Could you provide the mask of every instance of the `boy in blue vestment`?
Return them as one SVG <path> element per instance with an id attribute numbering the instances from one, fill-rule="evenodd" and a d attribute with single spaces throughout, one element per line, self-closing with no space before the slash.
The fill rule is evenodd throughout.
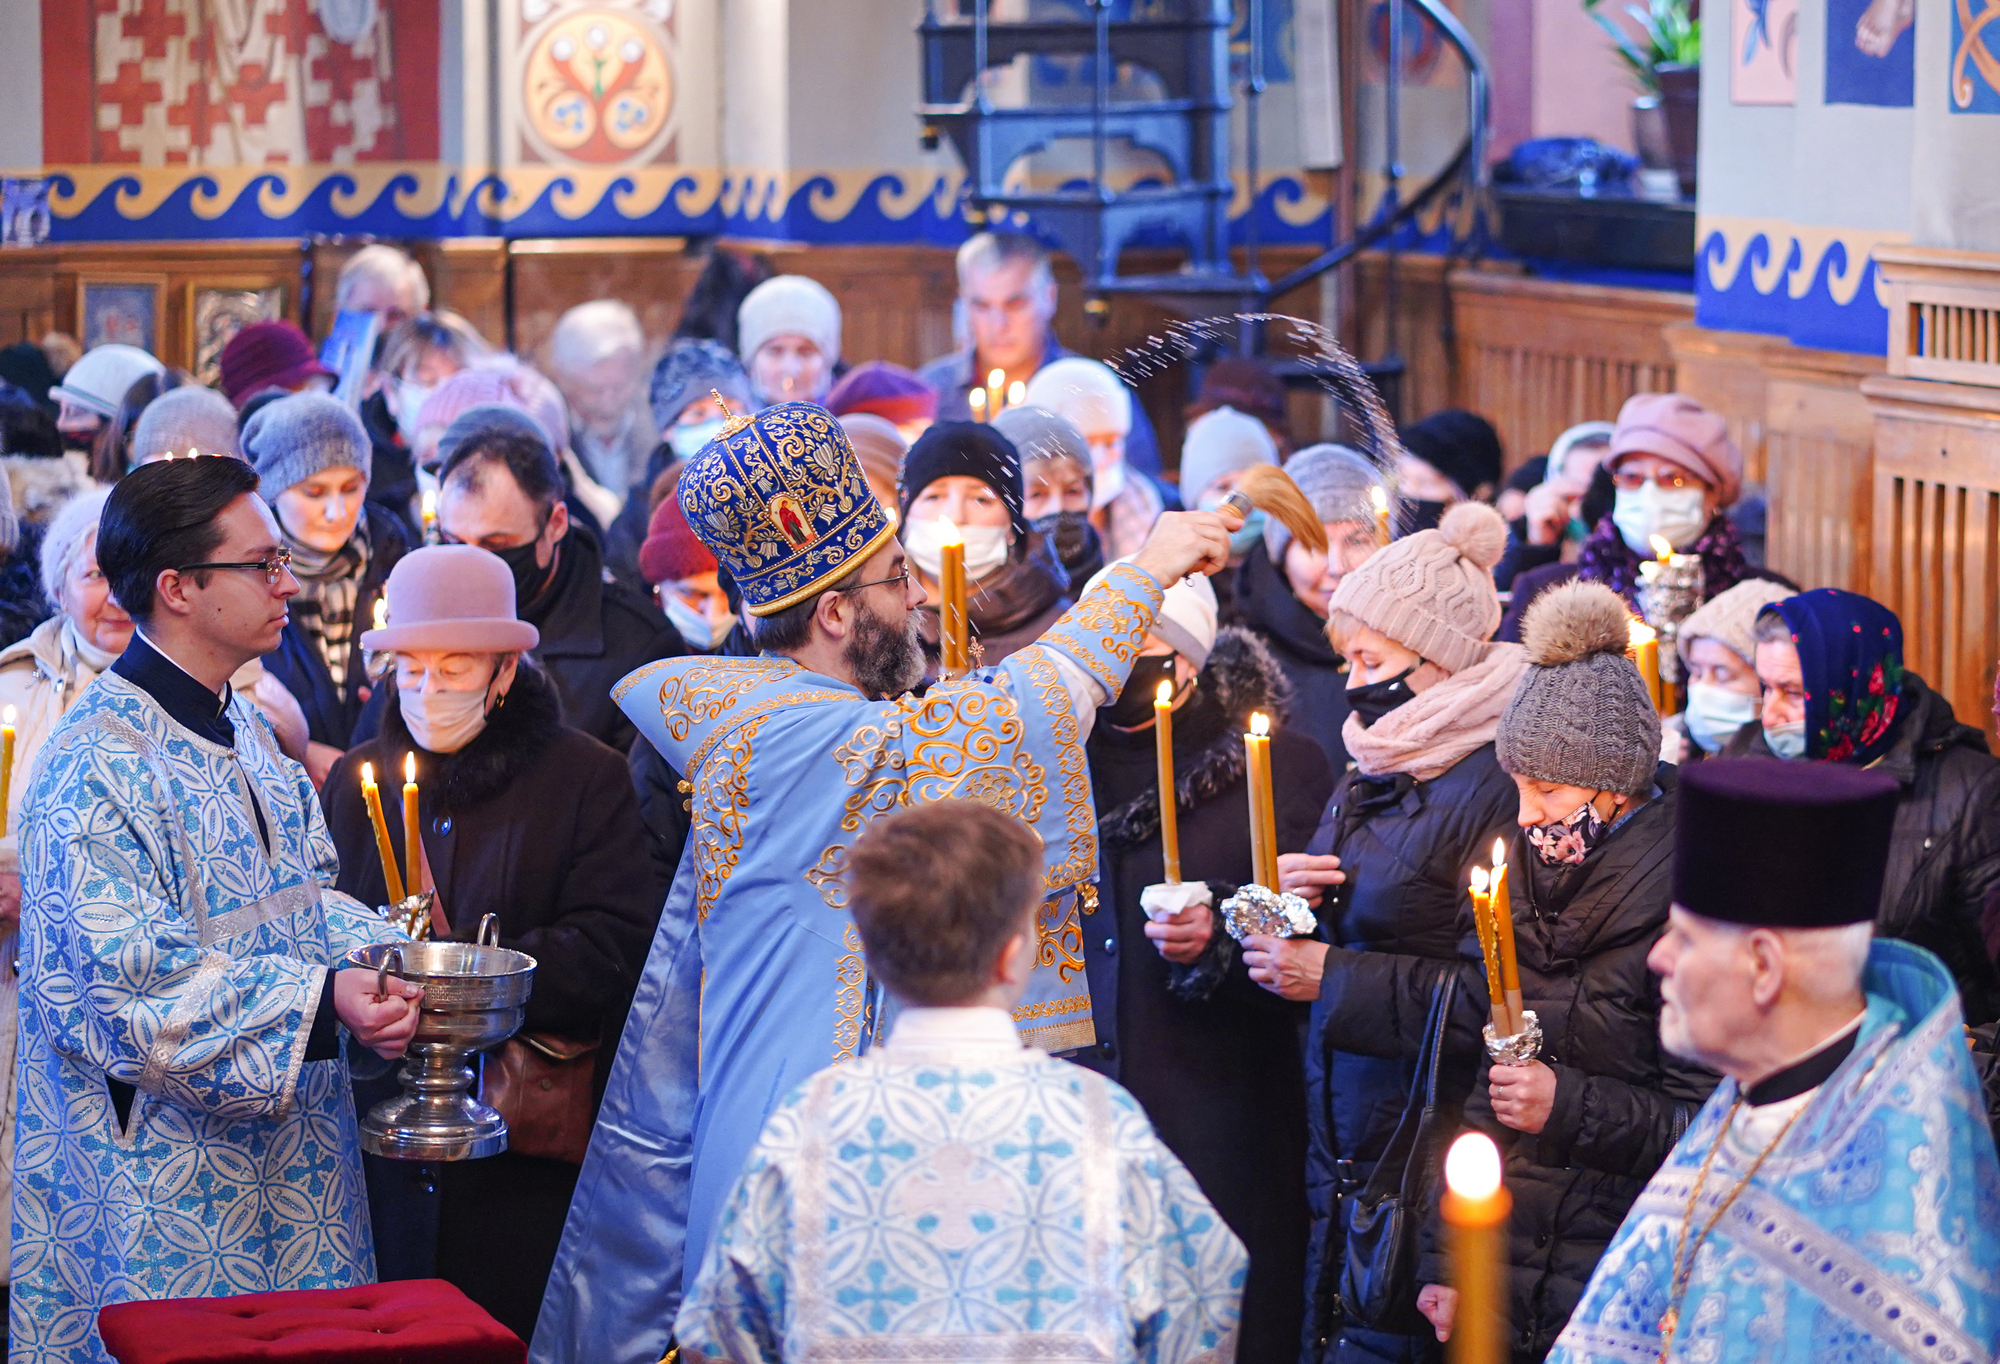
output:
<path id="1" fill-rule="evenodd" d="M 1231 1362 L 1247 1255 L 1130 1095 L 1112 1081 L 1021 1044 L 1012 1016 L 1037 958 L 1040 843 L 1021 821 L 965 799 L 918 806 L 873 823 L 853 848 L 844 882 L 869 968 L 902 1007 L 885 1043 L 853 1062 L 824 1069 L 788 1096 L 767 1123 L 735 1188 L 675 1327 L 687 1364 L 859 1359 Z"/>

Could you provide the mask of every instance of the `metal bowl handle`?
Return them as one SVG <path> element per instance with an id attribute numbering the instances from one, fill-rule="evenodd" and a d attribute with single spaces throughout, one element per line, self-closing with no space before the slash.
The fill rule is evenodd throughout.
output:
<path id="1" fill-rule="evenodd" d="M 481 917 L 475 937 L 475 946 L 498 946 L 500 935 L 497 914 L 489 912 Z"/>
<path id="2" fill-rule="evenodd" d="M 387 999 L 386 982 L 390 974 L 390 963 L 394 961 L 398 978 L 402 976 L 405 969 L 401 946 L 394 946 L 384 957 L 379 967 L 375 994 L 378 999 Z"/>

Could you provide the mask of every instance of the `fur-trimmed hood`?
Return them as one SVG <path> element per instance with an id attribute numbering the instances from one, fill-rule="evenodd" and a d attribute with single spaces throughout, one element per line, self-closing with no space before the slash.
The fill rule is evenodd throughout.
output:
<path id="1" fill-rule="evenodd" d="M 419 748 L 401 716 L 399 696 L 392 679 L 384 679 L 392 694 L 382 722 L 382 742 L 395 751 L 417 750 L 421 777 L 430 779 L 443 810 L 463 813 L 497 796 L 532 767 L 563 726 L 561 699 L 547 676 L 526 657 L 519 659 L 515 681 L 480 733 L 458 753 L 438 755 Z"/>
<path id="2" fill-rule="evenodd" d="M 1241 738 L 1253 710 L 1268 714 L 1275 725 L 1286 720 L 1292 698 L 1290 684 L 1261 638 L 1246 630 L 1230 626 L 1220 631 L 1209 657 L 1198 676 L 1192 700 L 1175 714 L 1176 806 L 1185 812 L 1212 800 L 1243 778 L 1245 758 Z M 1157 835 L 1161 826 L 1158 790 L 1150 785 L 1141 795 L 1099 818 L 1101 844 L 1110 852 L 1136 845 Z M 1152 745 L 1151 730 L 1130 737 Z M 1105 741 L 1124 742 L 1126 737 L 1105 735 Z"/>

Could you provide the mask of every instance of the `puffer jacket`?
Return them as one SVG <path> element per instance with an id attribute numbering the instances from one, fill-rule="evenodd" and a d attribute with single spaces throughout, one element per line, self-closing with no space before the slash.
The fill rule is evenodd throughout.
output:
<path id="1" fill-rule="evenodd" d="M 1488 743 L 1428 783 L 1350 773 L 1340 782 L 1307 852 L 1339 855 L 1348 879 L 1321 903 L 1322 934 L 1331 944 L 1307 1036 L 1308 1200 L 1313 1220 L 1306 1281 L 1305 1357 L 1310 1361 L 1428 1359 L 1437 1355 L 1435 1340 L 1365 1330 L 1343 1320 L 1337 1298 L 1344 1241 L 1337 1200 L 1364 1184 L 1405 1110 L 1434 985 L 1442 970 L 1458 970 L 1465 1020 L 1452 1031 L 1448 1072 L 1459 1075 L 1458 1099 L 1472 1067 L 1485 989 L 1468 889 L 1468 869 L 1488 862 L 1493 840 L 1514 829 L 1519 794 Z"/>
<path id="2" fill-rule="evenodd" d="M 1509 853 L 1513 915 L 1524 1006 L 1535 1011 L 1544 1035 L 1539 1059 L 1557 1075 L 1553 1110 L 1539 1135 L 1506 1128 L 1493 1115 L 1486 1082 L 1490 1065 L 1481 1048 L 1478 1075 L 1463 1109 L 1464 1123 L 1494 1136 L 1505 1156 L 1507 1186 L 1514 1198 L 1509 1234 L 1511 1356 L 1519 1364 L 1542 1360 L 1566 1322 L 1604 1250 L 1646 1182 L 1680 1137 L 1720 1077 L 1665 1053 L 1658 1044 L 1659 986 L 1645 959 L 1664 928 L 1671 896 L 1677 775 L 1665 764 L 1656 777 L 1662 794 L 1634 811 L 1577 868 L 1547 869 L 1518 834 Z M 1420 1282 L 1450 1283 L 1433 1208 L 1418 1274 Z M 1484 1014 L 1488 997 L 1482 977 L 1474 996 Z"/>
<path id="3" fill-rule="evenodd" d="M 1907 672 L 1894 743 L 1873 767 L 1897 778 L 1902 787 L 1876 924 L 1878 934 L 1915 943 L 1938 955 L 1957 981 L 1968 1025 L 1976 1027 L 2000 1019 L 2000 913 L 1986 911 L 1990 900 L 2000 909 L 2000 760 L 1990 754 L 1983 732 L 1958 720 L 1948 701 L 1914 673 Z M 1772 757 L 1759 724 L 1752 722 L 1725 744 L 1725 755 Z"/>

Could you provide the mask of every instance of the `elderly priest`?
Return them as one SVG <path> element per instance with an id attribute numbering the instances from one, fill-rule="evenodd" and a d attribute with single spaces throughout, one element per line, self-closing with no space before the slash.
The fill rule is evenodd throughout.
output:
<path id="1" fill-rule="evenodd" d="M 1683 770 L 1671 922 L 1648 963 L 1661 976 L 1663 1045 L 1727 1077 L 1642 1194 L 1602 1259 L 1549 1359 L 1556 1361 L 1712 1360 L 1794 1364 L 1830 1359 L 1905 1360 L 1938 1364 L 1992 1360 L 2000 1343 L 2000 1172 L 1967 1048 L 1953 978 L 1932 954 L 1904 942 L 1870 939 L 1898 794 L 1893 779 L 1836 765 L 1719 760 Z"/>

